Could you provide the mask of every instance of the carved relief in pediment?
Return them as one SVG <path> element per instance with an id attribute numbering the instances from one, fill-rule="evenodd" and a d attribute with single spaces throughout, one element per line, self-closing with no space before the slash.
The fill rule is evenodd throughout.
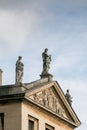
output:
<path id="1" fill-rule="evenodd" d="M 62 116 L 66 118 L 68 118 L 66 114 L 65 113 L 65 112 L 60 103 L 58 97 L 57 99 L 57 95 L 56 97 L 52 89 L 53 88 L 50 88 L 45 90 L 44 90 L 40 92 L 36 93 L 33 95 L 28 98 L 30 98 L 37 102 L 38 103 L 39 103 L 47 108 L 48 108 L 53 111 Z"/>

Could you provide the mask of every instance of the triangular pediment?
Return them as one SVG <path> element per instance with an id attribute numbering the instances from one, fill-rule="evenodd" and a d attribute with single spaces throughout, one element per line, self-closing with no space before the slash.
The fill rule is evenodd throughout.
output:
<path id="1" fill-rule="evenodd" d="M 64 118 L 69 118 L 65 111 L 63 105 L 62 107 L 62 102 L 60 100 L 53 87 L 50 87 L 46 89 L 41 91 L 34 94 L 29 97 L 30 98 L 36 102 L 39 103 L 49 109 L 53 111 L 61 116 L 66 117 Z"/>
<path id="2" fill-rule="evenodd" d="M 35 104 L 39 105 L 54 113 L 56 114 L 54 115 L 59 115 L 57 116 L 65 120 L 70 122 L 70 123 L 75 125 L 78 126 L 80 125 L 80 122 L 71 106 L 69 105 L 68 101 L 67 101 L 65 96 L 58 83 L 54 81 L 55 82 L 48 83 L 44 85 L 40 86 L 30 90 L 26 95 L 26 97 L 34 102 L 35 102 Z"/>

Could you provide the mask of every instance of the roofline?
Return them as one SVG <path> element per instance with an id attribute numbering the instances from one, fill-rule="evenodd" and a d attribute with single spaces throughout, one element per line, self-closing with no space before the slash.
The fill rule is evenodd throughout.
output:
<path id="1" fill-rule="evenodd" d="M 73 116 L 71 115 L 72 117 L 74 116 L 75 117 L 76 116 L 76 118 L 74 118 L 74 121 L 77 118 L 76 123 L 78 119 L 78 126 L 80 126 L 81 122 L 76 114 L 73 108 L 72 108 L 72 106 L 70 106 L 70 104 L 68 103 L 66 98 L 64 98 L 65 100 L 62 100 L 65 106 L 67 108 L 68 106 L 69 108 L 68 111 L 70 111 L 70 114 L 72 113 L 73 114 Z M 65 95 L 64 92 L 62 90 L 59 84 L 57 81 L 54 81 L 54 84 L 57 83 L 62 93 L 62 96 L 64 96 L 65 97 Z M 60 98 L 62 97 L 60 96 Z M 60 93 L 59 94 L 61 95 Z M 55 86 L 54 86 L 55 87 Z M 57 88 L 58 88 L 58 87 Z M 73 114 L 74 113 L 74 114 Z M 75 115 L 75 116 L 74 115 Z"/>
<path id="2" fill-rule="evenodd" d="M 47 115 L 48 114 L 48 115 L 51 114 L 54 117 L 63 121 L 63 122 L 65 122 L 66 124 L 69 123 L 69 125 L 75 128 L 79 126 L 71 121 L 70 121 L 64 118 L 64 117 L 61 117 L 60 115 L 56 114 L 55 112 L 43 106 L 41 104 L 38 103 L 38 104 L 33 100 L 29 98 L 26 97 L 23 99 L 34 106 L 34 107 L 36 107 L 42 111 L 45 111 Z M 50 113 L 48 114 L 48 113 Z"/>
<path id="3" fill-rule="evenodd" d="M 44 84 L 41 86 L 39 86 L 39 89 L 37 85 L 33 91 L 33 88 L 35 87 L 33 87 L 29 89 L 29 94 L 27 90 L 26 95 L 27 96 L 29 96 L 28 97 L 37 92 L 38 92 L 38 88 L 40 92 L 41 90 L 51 86 L 54 86 L 55 89 L 59 95 L 59 96 L 67 110 L 69 111 L 69 115 L 73 118 L 72 119 L 76 124 L 76 126 L 80 126 L 81 123 L 73 109 L 69 104 L 65 97 L 65 95 L 57 81 L 50 81 L 52 82 L 48 82 Z M 43 88 L 43 86 L 44 86 L 44 87 Z M 28 94 L 29 95 L 27 95 L 27 94 Z"/>

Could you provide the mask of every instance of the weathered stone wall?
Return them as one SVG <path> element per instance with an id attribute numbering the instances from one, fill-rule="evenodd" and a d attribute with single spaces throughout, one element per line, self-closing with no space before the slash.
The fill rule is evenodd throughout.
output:
<path id="1" fill-rule="evenodd" d="M 21 103 L 5 103 L 1 105 L 0 103 L 0 113 L 4 113 L 4 130 L 21 130 Z"/>
<path id="2" fill-rule="evenodd" d="M 60 121 L 58 121 L 55 117 L 54 119 L 51 115 L 51 117 L 45 113 L 41 111 L 35 107 L 27 104 L 28 103 L 22 103 L 22 129 L 20 130 L 24 130 L 24 129 L 28 130 L 28 115 L 30 115 L 35 118 L 38 119 L 38 130 L 45 130 L 45 123 L 50 125 L 54 127 L 55 129 L 56 130 L 72 130 L 72 128 L 71 128 L 67 125 L 66 125 Z M 35 130 L 37 130 L 36 128 Z"/>
<path id="3" fill-rule="evenodd" d="M 34 129 L 37 130 L 45 130 L 45 124 L 48 124 L 55 128 L 55 130 L 72 130 L 72 128 L 71 128 L 67 125 L 63 123 L 59 120 L 56 119 L 49 115 L 44 112 L 43 112 L 36 108 L 36 106 L 32 106 L 25 102 L 19 103 L 21 102 L 16 103 L 15 102 L 11 103 L 5 103 L 1 105 L 0 106 L 0 113 L 4 113 L 4 129 L 7 130 L 28 130 L 28 125 L 29 115 L 37 119 L 38 119 L 38 129 Z"/>

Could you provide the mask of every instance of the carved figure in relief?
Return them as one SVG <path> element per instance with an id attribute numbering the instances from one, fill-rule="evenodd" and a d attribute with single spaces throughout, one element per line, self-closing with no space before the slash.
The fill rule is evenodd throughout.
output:
<path id="1" fill-rule="evenodd" d="M 48 101 L 47 96 L 47 92 L 45 90 L 41 93 L 43 93 L 43 100 L 44 106 L 48 107 Z"/>
<path id="2" fill-rule="evenodd" d="M 37 102 L 45 106 L 46 107 L 47 107 L 60 115 L 64 117 L 68 117 L 65 115 L 65 113 L 63 109 L 60 105 L 58 100 L 55 96 L 52 90 L 52 88 L 48 88 L 50 89 L 44 90 L 43 91 L 33 95 L 33 99 Z"/>
<path id="3" fill-rule="evenodd" d="M 39 92 L 41 93 L 38 93 L 39 104 L 40 102 L 43 106 L 44 104 L 43 97 L 44 99 L 43 95 L 44 97 L 43 92 Z"/>
<path id="4" fill-rule="evenodd" d="M 59 105 L 58 101 L 55 97 L 54 108 L 55 112 L 57 112 L 58 114 Z"/>
<path id="5" fill-rule="evenodd" d="M 62 108 L 58 108 L 58 114 L 62 116 L 63 116 L 63 112 Z"/>
<path id="6" fill-rule="evenodd" d="M 36 102 L 40 101 L 39 100 L 38 96 L 36 95 L 38 94 L 34 94 L 33 97 Z"/>
<path id="7" fill-rule="evenodd" d="M 52 110 L 53 109 L 54 103 L 54 96 L 51 88 L 49 88 L 49 106 Z"/>

